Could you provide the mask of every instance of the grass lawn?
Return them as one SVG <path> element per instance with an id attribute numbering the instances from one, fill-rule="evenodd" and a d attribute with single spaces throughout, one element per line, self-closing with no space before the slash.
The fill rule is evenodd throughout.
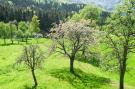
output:
<path id="1" fill-rule="evenodd" d="M 68 58 L 64 56 L 57 53 L 55 53 L 46 59 L 42 69 L 40 69 L 36 70 L 36 74 L 37 78 L 39 84 L 38 89 L 118 89 L 119 83 L 119 77 L 118 73 L 112 73 L 103 71 L 98 68 L 86 63 L 78 62 L 80 61 L 75 61 L 75 74 L 70 74 L 69 71 L 69 62 Z M 10 40 L 7 40 L 7 45 L 2 45 L 4 40 L 0 39 L 0 85 L 0 89 L 31 89 L 31 87 L 33 84 L 32 75 L 31 77 L 31 72 L 22 65 L 17 66 L 13 66 L 17 58 L 21 53 L 24 44 L 26 43 L 22 42 L 19 46 L 16 41 L 14 45 L 10 45 Z M 135 56 L 134 54 L 130 54 L 132 55 L 129 55 L 128 66 L 128 72 L 126 73 L 125 80 L 125 89 L 135 89 Z M 47 46 L 51 43 L 50 40 L 44 38 L 38 40 L 38 44 L 40 45 L 42 50 L 48 51 L 49 50 L 45 47 Z M 37 40 L 32 39 L 30 40 L 29 40 L 28 44 L 32 44 L 37 43 Z"/>

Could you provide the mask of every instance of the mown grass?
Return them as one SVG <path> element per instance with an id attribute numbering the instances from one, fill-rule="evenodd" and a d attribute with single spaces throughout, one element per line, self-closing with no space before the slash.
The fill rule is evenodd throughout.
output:
<path id="1" fill-rule="evenodd" d="M 71 74 L 69 71 L 69 62 L 68 58 L 64 56 L 57 53 L 54 54 L 50 56 L 46 59 L 42 69 L 40 69 L 36 70 L 36 74 L 38 81 L 39 84 L 38 89 L 118 89 L 119 77 L 117 72 L 110 73 L 110 72 L 100 70 L 100 69 L 87 63 L 79 62 L 80 61 L 75 61 L 75 74 Z M 31 73 L 27 68 L 22 65 L 16 66 L 14 67 L 13 65 L 16 61 L 17 58 L 21 53 L 23 46 L 24 45 L 26 45 L 25 42 L 20 42 L 22 43 L 18 45 L 16 41 L 14 45 L 11 45 L 10 42 L 10 40 L 7 40 L 7 44 L 9 44 L 9 45 L 1 45 L 3 44 L 3 40 L 0 39 L 0 45 L 1 43 L 0 50 L 0 89 L 31 89 L 33 84 Z M 128 66 L 128 73 L 126 73 L 125 79 L 125 83 L 126 89 L 135 89 L 135 69 L 132 68 L 135 68 L 135 55 L 133 54 L 132 53 L 129 57 Z M 51 41 L 47 39 L 43 38 L 38 40 L 38 43 L 43 51 L 48 51 L 47 47 L 51 44 Z M 37 40 L 31 39 L 30 39 L 28 43 L 31 44 L 37 44 Z"/>

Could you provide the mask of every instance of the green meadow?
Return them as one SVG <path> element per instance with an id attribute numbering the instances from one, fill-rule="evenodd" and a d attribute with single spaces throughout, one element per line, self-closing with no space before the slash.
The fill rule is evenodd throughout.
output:
<path id="1" fill-rule="evenodd" d="M 39 85 L 38 85 L 37 89 L 118 89 L 119 83 L 119 73 L 117 72 L 110 72 L 104 71 L 99 68 L 92 65 L 88 63 L 84 63 L 76 60 L 75 63 L 75 74 L 71 74 L 69 71 L 69 59 L 66 57 L 62 55 L 57 53 L 53 53 L 51 56 L 47 56 L 44 63 L 43 68 L 39 69 L 36 70 L 36 74 Z M 25 43 L 23 42 L 18 45 L 16 41 L 14 44 L 14 45 L 9 44 L 11 43 L 10 40 L 7 40 L 7 45 L 3 45 L 3 41 L 1 38 L 0 43 L 0 89 L 33 89 L 31 88 L 33 84 L 34 83 L 32 78 L 31 71 L 24 66 L 22 65 L 15 65 L 16 61 L 17 57 L 18 58 L 22 51 L 23 45 L 25 45 Z M 134 61 L 135 57 L 134 53 L 129 55 L 128 66 L 128 71 L 126 72 L 125 79 L 125 89 L 135 89 L 135 59 Z M 37 40 L 33 39 L 29 39 L 28 44 L 37 44 L 39 45 L 42 50 L 46 52 L 48 51 L 47 47 L 50 46 L 51 42 L 49 39 L 41 38 L 43 39 L 38 39 L 38 43 L 37 42 Z"/>

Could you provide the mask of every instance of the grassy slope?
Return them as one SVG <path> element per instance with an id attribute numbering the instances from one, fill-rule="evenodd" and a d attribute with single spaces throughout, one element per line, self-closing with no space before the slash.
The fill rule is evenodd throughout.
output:
<path id="1" fill-rule="evenodd" d="M 86 63 L 82 63 L 77 61 L 75 61 L 76 75 L 70 74 L 68 69 L 69 67 L 69 60 L 65 57 L 61 55 L 57 54 L 54 54 L 47 59 L 46 60 L 44 66 L 44 68 L 40 70 L 36 70 L 36 74 L 38 79 L 39 85 L 38 89 L 118 89 L 118 74 L 116 73 L 112 73 L 104 72 L 97 68 L 91 65 Z M 22 49 L 22 45 L 10 45 L 6 46 L 0 46 L 0 89 L 30 89 L 31 85 L 32 87 L 33 80 L 32 82 L 31 72 L 23 67 L 24 66 L 20 66 L 13 68 L 13 64 L 14 64 L 16 59 L 19 55 L 20 54 Z M 126 89 L 135 89 L 135 72 L 132 68 L 126 75 L 125 81 L 126 83 Z M 39 41 L 40 45 L 43 50 L 48 50 L 45 48 L 45 44 L 49 44 L 50 42 L 49 40 L 45 39 L 40 39 Z M 134 61 L 135 55 L 131 55 L 129 56 L 130 60 L 129 63 L 129 67 L 131 66 L 135 68 L 135 59 Z M 37 41 L 33 40 L 28 43 L 37 43 L 35 42 Z M 129 73 L 133 74 L 132 75 L 132 78 L 131 76 Z M 0 42 L 2 42 L 1 39 Z M 108 80 L 112 79 L 111 80 L 111 81 Z"/>

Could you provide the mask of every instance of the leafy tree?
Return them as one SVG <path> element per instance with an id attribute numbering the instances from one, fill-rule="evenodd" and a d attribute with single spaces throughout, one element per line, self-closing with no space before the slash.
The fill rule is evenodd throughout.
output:
<path id="1" fill-rule="evenodd" d="M 65 55 L 68 57 L 69 57 L 70 61 L 70 72 L 73 73 L 74 73 L 74 61 L 77 55 L 77 54 L 81 54 L 82 56 L 86 54 L 89 54 L 90 49 L 91 45 L 96 43 L 96 31 L 98 30 L 93 30 L 95 29 L 89 27 L 90 22 L 85 21 L 77 22 L 71 21 L 67 21 L 69 22 L 62 23 L 54 28 L 52 28 L 51 33 L 52 38 L 54 43 L 54 46 L 51 48 L 56 48 L 56 50 L 55 51 Z"/>
<path id="2" fill-rule="evenodd" d="M 18 39 L 18 45 L 20 41 L 21 38 L 22 40 L 23 34 L 22 30 L 19 30 L 18 28 L 16 35 L 17 41 Z"/>
<path id="3" fill-rule="evenodd" d="M 30 35 L 30 32 L 31 31 L 27 30 L 24 35 L 26 43 L 28 43 L 28 39 Z"/>
<path id="4" fill-rule="evenodd" d="M 4 40 L 4 44 L 6 44 L 6 40 L 9 36 L 9 28 L 10 30 L 9 24 L 3 23 L 5 22 L 0 22 L 0 32 L 1 38 L 5 39 Z"/>
<path id="5" fill-rule="evenodd" d="M 13 22 L 9 22 L 10 28 L 10 38 L 13 45 L 14 41 L 13 39 L 15 36 L 17 31 L 17 27 L 16 26 Z"/>
<path id="6" fill-rule="evenodd" d="M 120 77 L 120 82 L 119 80 L 120 84 L 119 87 L 120 89 L 124 89 L 124 77 L 127 69 L 127 65 L 128 55 L 134 51 L 135 45 L 135 28 L 134 30 L 135 26 L 135 10 L 133 9 L 135 6 L 135 1 L 132 0 L 132 2 L 128 1 L 123 4 L 124 5 L 119 6 L 119 7 L 116 12 L 113 13 L 110 18 L 108 18 L 106 29 L 107 33 L 106 37 L 107 39 L 107 44 L 112 50 L 113 58 L 114 56 L 117 60 L 117 64 L 119 69 Z"/>
<path id="7" fill-rule="evenodd" d="M 3 35 L 3 33 L 2 35 L 4 27 L 4 22 L 0 22 L 0 36 L 2 39 Z"/>
<path id="8" fill-rule="evenodd" d="M 40 19 L 39 21 L 38 18 L 35 14 L 32 18 L 32 21 L 31 21 L 29 29 L 30 29 L 31 33 L 38 33 L 40 30 L 40 22 L 39 24 Z"/>
<path id="9" fill-rule="evenodd" d="M 27 45 L 26 47 L 25 45 L 21 56 L 18 58 L 17 63 L 17 64 L 20 63 L 18 64 L 23 63 L 25 64 L 23 65 L 25 65 L 31 70 L 34 82 L 34 86 L 32 87 L 36 88 L 38 84 L 37 79 L 35 75 L 35 71 L 37 68 L 41 68 L 42 65 L 44 61 L 44 56 L 42 52 L 39 48 L 39 46 L 35 45 L 31 45 L 27 47 Z"/>
<path id="10" fill-rule="evenodd" d="M 28 34 L 29 36 L 28 31 L 29 33 L 28 24 L 26 22 L 22 21 L 20 23 L 19 21 L 18 29 L 23 32 L 19 32 L 24 34 L 21 34 L 22 38 L 22 42 L 24 39 L 25 38 L 27 44 Z"/>
<path id="11" fill-rule="evenodd" d="M 31 35 L 36 34 L 40 32 L 40 22 L 38 21 L 41 21 L 37 19 L 39 18 L 35 15 L 34 15 L 30 24 L 29 31 L 30 29 Z M 37 44 L 38 42 L 38 36 L 37 38 Z"/>
<path id="12" fill-rule="evenodd" d="M 102 10 L 99 8 L 95 6 L 92 6 L 88 5 L 84 7 L 80 12 L 80 13 L 77 14 L 77 13 L 74 15 L 73 16 L 71 19 L 76 20 L 84 19 L 87 20 L 89 19 L 94 20 L 97 22 L 99 22 L 100 18 L 100 15 Z"/>

